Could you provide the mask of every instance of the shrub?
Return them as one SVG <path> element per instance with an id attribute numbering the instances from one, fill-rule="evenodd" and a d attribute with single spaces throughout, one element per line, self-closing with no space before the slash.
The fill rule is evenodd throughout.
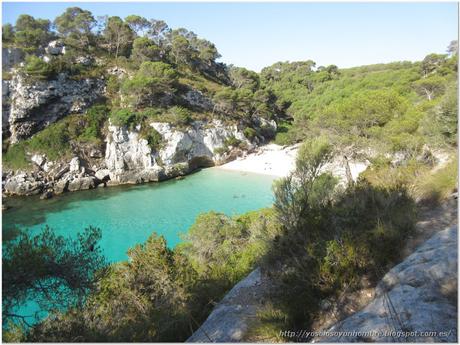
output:
<path id="1" fill-rule="evenodd" d="M 94 140 L 100 138 L 102 133 L 101 132 L 102 127 L 109 113 L 109 108 L 105 105 L 94 105 L 86 111 L 85 118 L 86 125 L 82 134 L 79 138 L 86 140 Z"/>
<path id="2" fill-rule="evenodd" d="M 256 131 L 252 128 L 251 127 L 247 127 L 243 130 L 243 134 L 249 139 L 252 140 L 254 139 L 256 135 Z"/>
<path id="3" fill-rule="evenodd" d="M 70 152 L 69 136 L 68 129 L 65 122 L 61 121 L 53 124 L 41 131 L 36 134 L 31 138 L 27 142 L 27 146 L 28 150 L 45 154 L 50 160 L 54 160 Z"/>
<path id="4" fill-rule="evenodd" d="M 129 109 L 115 109 L 110 112 L 110 119 L 112 124 L 116 126 L 122 126 L 131 127 L 134 123 L 137 118 L 137 114 L 136 113 Z"/>
<path id="5" fill-rule="evenodd" d="M 49 77 L 53 74 L 53 70 L 50 65 L 38 57 L 33 55 L 29 55 L 26 57 L 24 69 L 27 74 L 33 77 L 35 77 L 41 79 L 45 79 Z"/>
<path id="6" fill-rule="evenodd" d="M 182 126 L 188 125 L 191 121 L 192 120 L 191 113 L 188 109 L 178 106 L 174 106 L 169 109 L 168 110 L 166 115 L 168 120 L 172 123 L 177 125 Z"/>
<path id="7" fill-rule="evenodd" d="M 141 132 L 140 134 L 141 138 L 146 139 L 150 148 L 154 151 L 158 151 L 160 147 L 160 145 L 162 141 L 162 137 L 160 133 L 153 128 L 144 123 L 142 127 Z"/>
<path id="8" fill-rule="evenodd" d="M 27 159 L 27 155 L 26 155 L 24 142 L 20 142 L 9 146 L 3 152 L 2 160 L 5 168 L 13 169 L 17 170 L 18 169 L 24 169 L 29 167 L 30 163 Z"/>

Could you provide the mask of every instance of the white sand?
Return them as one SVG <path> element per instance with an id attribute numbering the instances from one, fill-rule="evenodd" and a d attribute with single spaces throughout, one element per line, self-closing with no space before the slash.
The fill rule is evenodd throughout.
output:
<path id="1" fill-rule="evenodd" d="M 243 157 L 222 165 L 216 168 L 220 169 L 241 171 L 253 173 L 263 174 L 281 177 L 287 176 L 295 167 L 295 161 L 299 145 L 285 147 L 274 144 L 270 144 L 261 147 L 255 152 Z"/>
<path id="2" fill-rule="evenodd" d="M 256 152 L 217 167 L 219 169 L 231 170 L 270 175 L 280 177 L 284 177 L 294 170 L 297 153 L 300 144 L 292 146 L 285 147 L 273 144 L 260 147 Z M 340 183 L 346 184 L 346 166 L 342 156 L 338 155 L 329 163 L 324 166 L 322 170 L 331 172 L 335 176 L 339 178 Z M 369 161 L 359 161 L 349 160 L 349 165 L 352 178 L 356 181 L 360 173 L 364 171 L 369 166 Z"/>

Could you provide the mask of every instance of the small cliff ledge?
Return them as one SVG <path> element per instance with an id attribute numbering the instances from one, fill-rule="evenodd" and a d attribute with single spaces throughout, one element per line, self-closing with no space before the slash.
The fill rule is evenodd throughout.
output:
<path id="1" fill-rule="evenodd" d="M 268 295 L 271 284 L 262 274 L 260 269 L 258 268 L 253 271 L 230 290 L 223 299 L 213 310 L 207 319 L 202 325 L 186 342 L 210 343 L 211 342 L 237 342 L 244 341 L 244 337 L 247 333 L 252 320 L 256 318 L 258 310 L 263 304 Z"/>
<path id="2" fill-rule="evenodd" d="M 387 273 L 376 288 L 374 300 L 362 310 L 331 327 L 328 331 L 335 332 L 358 332 L 363 334 L 350 336 L 325 337 L 317 340 L 323 342 L 457 342 L 457 267 L 458 263 L 457 252 L 458 231 L 456 226 L 450 228 L 437 233 L 422 245 L 410 256 Z M 397 338 L 397 332 L 403 332 L 409 336 Z M 432 334 L 421 334 L 421 332 L 432 332 Z"/>
<path id="3" fill-rule="evenodd" d="M 388 272 L 376 287 L 374 299 L 363 309 L 329 328 L 329 332 L 342 332 L 342 336 L 315 338 L 314 342 L 457 342 L 457 336 L 457 244 L 458 238 L 456 225 L 438 232 L 423 244 L 411 255 Z M 245 340 L 251 325 L 257 316 L 257 311 L 267 301 L 272 284 L 261 274 L 260 269 L 256 269 L 234 287 L 214 309 L 202 326 L 189 338 L 186 342 L 240 342 Z M 405 338 L 390 333 L 404 332 L 409 335 Z M 344 336 L 345 332 L 355 332 L 354 336 Z M 427 336 L 420 332 L 433 332 Z"/>

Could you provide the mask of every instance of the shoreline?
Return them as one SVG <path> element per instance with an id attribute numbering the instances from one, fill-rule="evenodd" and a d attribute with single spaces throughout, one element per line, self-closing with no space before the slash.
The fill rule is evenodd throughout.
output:
<path id="1" fill-rule="evenodd" d="M 294 170 L 297 152 L 300 145 L 298 144 L 286 147 L 275 144 L 269 144 L 260 147 L 254 152 L 245 156 L 215 167 L 218 169 L 244 172 L 251 173 L 274 176 L 275 177 L 284 177 Z"/>

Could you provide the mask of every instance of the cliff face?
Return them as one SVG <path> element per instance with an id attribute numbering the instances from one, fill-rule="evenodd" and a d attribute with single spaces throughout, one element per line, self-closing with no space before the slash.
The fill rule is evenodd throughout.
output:
<path id="1" fill-rule="evenodd" d="M 243 133 L 244 124 L 225 124 L 220 120 L 204 121 L 195 121 L 187 126 L 176 127 L 168 123 L 156 122 L 144 124 L 156 130 L 161 138 L 161 143 L 153 148 L 141 133 L 150 130 L 139 126 L 130 129 L 109 124 L 105 133 L 104 144 L 94 146 L 71 142 L 73 156 L 52 161 L 45 155 L 26 151 L 27 159 L 33 163 L 33 168 L 26 171 L 3 171 L 2 182 L 2 189 L 5 195 L 30 195 L 43 193 L 44 198 L 64 192 L 118 184 L 158 181 L 186 174 L 198 168 L 220 164 L 244 154 L 276 132 L 276 123 L 255 116 L 251 121 L 258 130 L 258 135 L 250 141 Z M 35 80 L 25 76 L 11 67 L 21 61 L 15 52 L 4 51 L 6 66 L 12 79 L 3 81 L 3 126 L 2 131 L 11 144 L 27 139 L 51 124 L 70 114 L 81 114 L 96 101 L 107 96 L 104 77 L 98 78 L 75 79 L 62 72 L 51 80 Z M 181 102 L 198 111 L 211 111 L 214 105 L 210 99 L 197 90 L 190 89 L 182 95 Z M 63 54 L 62 47 L 54 47 L 51 43 L 46 51 L 49 56 Z M 108 69 L 107 74 L 116 74 L 122 70 Z M 243 144 L 231 146 L 231 141 Z"/>
<path id="2" fill-rule="evenodd" d="M 162 137 L 162 141 L 158 149 L 152 149 L 149 145 L 147 140 L 142 138 L 140 133 L 141 127 L 131 131 L 124 127 L 109 125 L 105 146 L 105 153 L 94 150 L 87 155 L 77 155 L 68 161 L 49 161 L 45 155 L 34 155 L 30 158 L 34 163 L 34 171 L 22 172 L 4 172 L 3 189 L 7 195 L 30 195 L 44 193 L 44 197 L 68 191 L 94 188 L 100 185 L 132 184 L 163 180 L 186 174 L 198 168 L 211 166 L 222 163 L 246 152 L 236 148 L 229 147 L 226 152 L 216 153 L 216 148 L 223 148 L 227 139 L 234 136 L 246 144 L 246 148 L 250 150 L 254 147 L 239 129 L 235 126 L 227 127 L 217 120 L 211 123 L 195 122 L 188 128 L 182 129 L 174 128 L 170 124 L 154 122 L 149 125 L 156 129 Z"/>
<path id="3" fill-rule="evenodd" d="M 100 79 L 87 79 L 77 80 L 71 79 L 65 74 L 59 74 L 56 79 L 48 81 L 41 81 L 29 82 L 24 77 L 19 74 L 14 74 L 14 77 L 6 84 L 7 94 L 3 96 L 9 101 L 8 115 L 3 116 L 8 118 L 10 137 L 11 143 L 15 143 L 20 140 L 27 138 L 70 113 L 78 113 L 82 111 L 103 95 L 105 86 L 104 80 Z"/>

